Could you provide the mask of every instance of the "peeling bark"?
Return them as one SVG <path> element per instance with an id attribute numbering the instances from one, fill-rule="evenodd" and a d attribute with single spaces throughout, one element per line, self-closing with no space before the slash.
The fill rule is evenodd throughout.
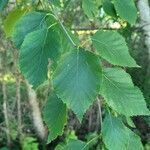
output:
<path id="1" fill-rule="evenodd" d="M 27 87 L 29 99 L 29 102 L 31 107 L 33 122 L 35 129 L 39 138 L 44 142 L 47 136 L 47 131 L 44 125 L 42 118 L 41 112 L 38 101 L 36 93 L 28 83 L 26 82 L 27 83 Z"/>

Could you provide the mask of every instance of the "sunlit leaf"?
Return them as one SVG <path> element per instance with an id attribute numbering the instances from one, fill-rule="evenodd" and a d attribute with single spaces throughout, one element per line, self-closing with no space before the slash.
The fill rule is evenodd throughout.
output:
<path id="1" fill-rule="evenodd" d="M 118 33 L 115 31 L 104 31 L 100 30 L 96 32 L 96 33 L 92 38 L 93 44 L 97 51 L 100 55 L 101 57 L 105 59 L 109 62 L 114 65 L 125 66 L 132 67 L 136 67 L 138 66 L 133 58 L 130 56 L 129 51 L 124 38 Z"/>

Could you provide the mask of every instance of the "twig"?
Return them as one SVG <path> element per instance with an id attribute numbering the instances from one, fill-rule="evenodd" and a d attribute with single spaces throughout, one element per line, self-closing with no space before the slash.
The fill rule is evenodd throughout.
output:
<path id="1" fill-rule="evenodd" d="M 3 78 L 2 82 L 2 86 L 3 100 L 3 112 L 5 121 L 5 125 L 7 130 L 6 135 L 7 139 L 7 143 L 8 147 L 11 145 L 11 141 L 10 130 L 9 118 L 8 113 L 8 106 L 7 102 L 8 104 L 7 93 L 6 84 Z M 5 50 L 3 51 L 3 55 L 2 59 L 3 57 L 2 64 L 2 75 L 3 77 L 6 73 L 6 71 L 5 71 L 7 66 L 6 65 L 6 50 Z M 5 46 L 4 48 L 5 49 Z"/>
<path id="2" fill-rule="evenodd" d="M 98 108 L 100 120 L 100 126 L 102 129 L 102 115 L 101 106 L 101 102 L 99 98 L 97 98 Z"/>
<path id="3" fill-rule="evenodd" d="M 73 41 L 71 37 L 68 33 L 65 27 L 61 21 L 60 20 L 57 14 L 56 14 L 54 9 L 51 3 L 50 2 L 51 5 L 50 6 L 55 18 L 57 19 L 60 25 L 68 38 L 73 45 L 74 46 L 76 47 L 76 45 L 74 41 Z"/>
<path id="4" fill-rule="evenodd" d="M 97 136 L 95 137 L 86 143 L 86 145 L 80 150 L 83 150 L 89 146 L 93 141 L 97 140 L 100 136 Z"/>
<path id="5" fill-rule="evenodd" d="M 15 72 L 16 86 L 16 95 L 17 109 L 17 116 L 18 126 L 18 130 L 19 140 L 21 140 L 22 136 L 22 120 L 21 105 L 21 101 L 20 86 L 21 79 L 20 75 L 17 65 L 18 55 L 18 51 L 15 49 L 13 49 L 14 64 Z"/>

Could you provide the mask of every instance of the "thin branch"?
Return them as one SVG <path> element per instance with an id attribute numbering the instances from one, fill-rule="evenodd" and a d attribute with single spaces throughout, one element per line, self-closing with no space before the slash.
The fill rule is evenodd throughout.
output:
<path id="1" fill-rule="evenodd" d="M 102 129 L 102 115 L 101 106 L 101 102 L 99 98 L 97 98 L 98 108 L 100 120 L 100 126 Z"/>
<path id="2" fill-rule="evenodd" d="M 86 145 L 80 150 L 85 150 L 93 141 L 97 140 L 100 136 L 99 135 L 93 138 L 89 141 L 86 143 Z"/>
<path id="3" fill-rule="evenodd" d="M 42 142 L 45 142 L 47 135 L 47 131 L 44 125 L 44 122 L 43 121 L 41 112 L 39 103 L 37 98 L 37 94 L 36 94 L 35 90 L 33 90 L 31 85 L 30 85 L 27 80 L 26 83 L 28 95 L 30 106 L 30 108 L 32 112 L 32 117 L 34 126 L 38 136 Z"/>
<path id="4" fill-rule="evenodd" d="M 18 56 L 18 52 L 14 47 L 13 52 L 13 56 L 14 64 L 15 72 L 16 86 L 16 95 L 17 109 L 17 116 L 18 126 L 18 130 L 19 140 L 21 140 L 22 136 L 22 119 L 21 104 L 21 100 L 20 85 L 21 79 L 17 64 Z"/>
<path id="5" fill-rule="evenodd" d="M 8 102 L 7 91 L 6 82 L 3 78 L 2 82 L 2 86 L 3 100 L 3 110 L 5 125 L 7 130 L 6 135 L 7 139 L 7 143 L 8 147 L 11 145 L 11 141 L 10 130 L 9 118 L 8 111 Z M 6 63 L 6 58 L 7 60 L 6 56 L 7 58 L 5 47 L 4 48 L 3 54 L 2 58 L 3 58 L 1 63 L 2 65 L 2 76 L 4 77 L 6 73 L 6 66 L 7 68 Z"/>
<path id="6" fill-rule="evenodd" d="M 73 41 L 71 37 L 68 33 L 62 22 L 59 20 L 58 20 L 62 28 L 71 42 L 76 48 L 76 45 L 74 41 Z"/>
<path id="7" fill-rule="evenodd" d="M 74 46 L 76 47 L 76 45 L 72 38 L 71 37 L 63 24 L 59 18 L 57 14 L 56 14 L 52 4 L 50 2 L 51 5 L 50 6 L 55 18 L 57 19 L 60 25 L 68 38 L 73 45 Z"/>
<path id="8" fill-rule="evenodd" d="M 17 106 L 17 111 L 18 125 L 18 133 L 21 139 L 22 131 L 22 117 L 21 113 L 22 115 L 21 110 L 21 102 L 20 89 L 20 76 L 19 75 L 15 78 L 17 79 L 16 84 L 16 92 Z"/>
<path id="9" fill-rule="evenodd" d="M 103 27 L 97 28 L 99 27 L 90 28 L 92 27 L 89 27 L 85 28 L 71 28 L 72 31 L 96 31 L 101 29 L 102 30 L 119 30 L 121 28 L 117 29 L 119 28 L 115 28 Z"/>

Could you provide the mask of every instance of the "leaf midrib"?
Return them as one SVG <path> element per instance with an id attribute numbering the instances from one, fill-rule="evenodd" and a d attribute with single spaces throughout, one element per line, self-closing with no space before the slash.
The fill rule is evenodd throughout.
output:
<path id="1" fill-rule="evenodd" d="M 118 89 L 123 96 L 124 94 L 124 98 L 125 96 L 128 100 L 129 96 L 128 98 L 122 91 L 121 89 L 120 91 L 120 88 L 116 85 L 114 84 L 113 80 L 109 79 L 105 74 L 103 74 L 106 79 L 111 83 L 112 83 L 113 86 Z M 124 106 L 122 102 L 123 101 L 119 101 L 122 105 L 123 106 Z"/>
<path id="2" fill-rule="evenodd" d="M 114 55 L 113 51 L 109 51 L 109 48 L 105 42 L 101 42 L 98 40 L 94 38 L 92 38 L 93 40 L 103 45 L 104 45 L 104 46 L 107 50 L 107 51 L 109 54 L 114 56 L 115 58 L 115 53 Z"/>

